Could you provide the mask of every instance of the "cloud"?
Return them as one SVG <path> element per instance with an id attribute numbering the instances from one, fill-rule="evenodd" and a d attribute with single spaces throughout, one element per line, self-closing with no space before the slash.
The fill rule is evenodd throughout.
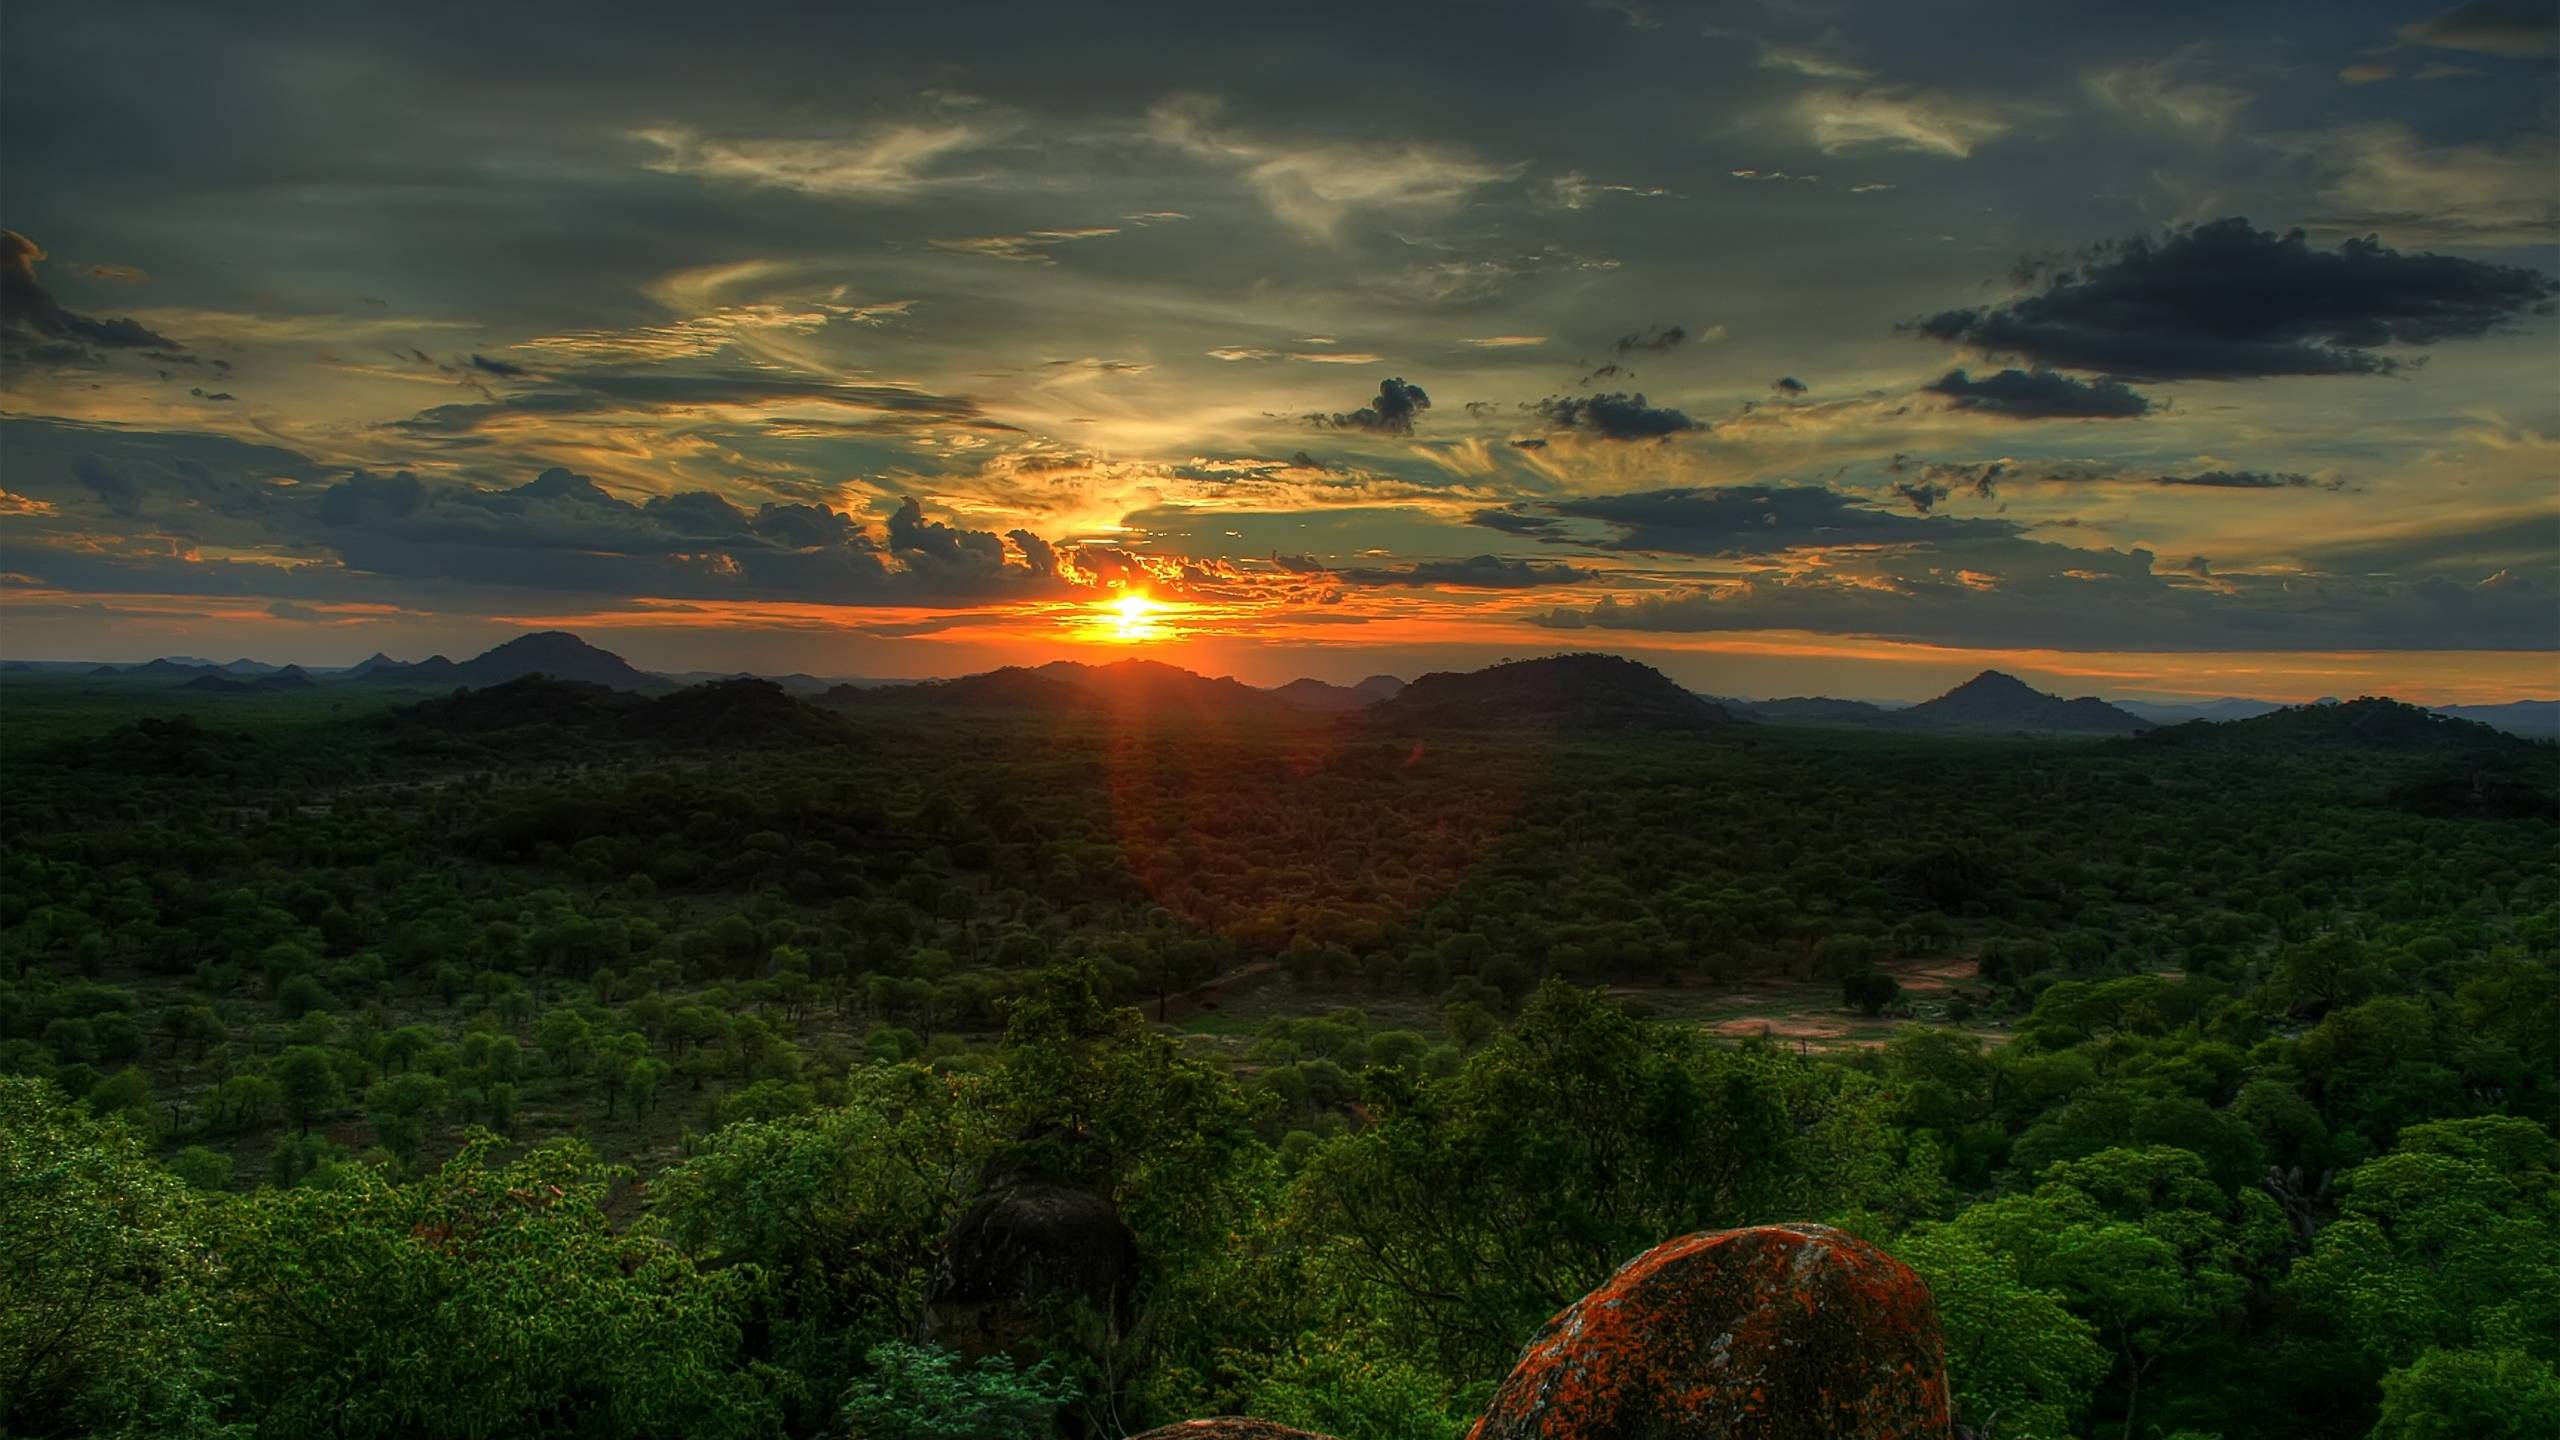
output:
<path id="1" fill-rule="evenodd" d="M 1504 509 L 1477 512 L 1470 523 L 1551 540 L 1568 539 L 1567 520 L 1593 521 L 1611 532 L 1605 539 L 1572 541 L 1602 550 L 1731 559 L 1841 546 L 1906 546 L 2008 538 L 2021 527 L 2001 518 L 1918 518 L 1821 486 L 1746 485 L 1723 487 L 1688 487 L 1520 504 Z"/>
<path id="2" fill-rule="evenodd" d="M 1949 398 L 1954 409 L 2016 419 L 2133 419 L 2152 412 L 2151 400 L 2121 383 L 2110 380 L 2083 381 L 2043 368 L 2030 371 L 2006 369 L 1976 381 L 1961 367 L 1922 388 L 1924 392 Z"/>
<path id="3" fill-rule="evenodd" d="M 2553 137 L 2548 132 L 2521 137 L 2507 144 L 2425 146 L 2403 125 L 2388 122 L 2348 127 L 2325 138 L 2318 155 L 2330 173 L 2320 193 L 2331 212 L 2314 222 L 2315 228 L 2359 234 L 2382 232 L 2407 241 L 2493 247 L 2545 245 L 2560 237 L 2560 190 L 2552 182 Z"/>
<path id="4" fill-rule="evenodd" d="M 1529 335 L 1507 334 L 1481 337 L 1464 337 L 1464 343 L 1481 348 L 1514 348 L 1544 345 L 1548 337 L 1541 335 Z"/>
<path id="5" fill-rule="evenodd" d="M 1593 571 L 1556 562 L 1531 561 L 1484 554 L 1464 559 L 1428 560 L 1385 567 L 1332 569 L 1313 567 L 1301 557 L 1277 557 L 1282 566 L 1304 573 L 1320 573 L 1349 584 L 1371 587 L 1441 587 L 1490 590 L 1518 590 L 1584 583 L 1595 576 Z"/>
<path id="6" fill-rule="evenodd" d="M 1366 406 L 1349 413 L 1313 414 L 1305 417 L 1320 428 L 1356 429 L 1379 435 L 1412 435 L 1418 415 L 1430 407 L 1430 398 L 1421 387 L 1397 378 L 1382 380 L 1379 395 Z"/>
<path id="7" fill-rule="evenodd" d="M 2545 0 L 2473 0 L 2430 19 L 2403 26 L 2398 33 L 2404 41 L 2422 46 L 2520 58 L 2560 58 L 2560 12 Z"/>
<path id="8" fill-rule="evenodd" d="M 555 378 L 549 386 L 488 400 L 440 405 L 391 423 L 390 428 L 419 437 L 463 437 L 512 424 L 619 414 L 661 415 L 729 407 L 752 410 L 794 406 L 858 413 L 871 428 L 908 429 L 954 426 L 982 430 L 1010 430 L 967 399 L 941 396 L 898 385 L 845 383 L 770 375 L 684 375 L 649 372 L 588 371 Z"/>
<path id="9" fill-rule="evenodd" d="M 1783 376 L 1772 382 L 1770 388 L 1777 393 L 1791 397 L 1801 396 L 1809 392 L 1809 387 L 1802 381 L 1792 376 Z"/>
<path id="10" fill-rule="evenodd" d="M 1293 143 L 1245 134 L 1216 125 L 1223 105 L 1214 97 L 1193 95 L 1170 98 L 1149 111 L 1148 128 L 1153 138 L 1199 157 L 1237 168 L 1276 217 L 1312 238 L 1331 239 L 1348 216 L 1368 209 L 1427 215 L 1455 208 L 1481 187 L 1518 178 L 1526 166 L 1489 164 L 1462 147 L 1411 142 L 1393 144 L 1341 141 Z"/>
<path id="11" fill-rule="evenodd" d="M 2144 124 L 2185 131 L 2205 140 L 2220 140 L 2253 96 L 2235 87 L 2192 77 L 2202 63 L 2203 47 L 2189 46 L 2160 60 L 2123 64 L 2091 71 L 2082 78 L 2085 91 L 2102 107 Z"/>
<path id="12" fill-rule="evenodd" d="M 928 246 L 936 250 L 979 255 L 1012 262 L 1047 265 L 1056 263 L 1048 251 L 1057 246 L 1077 241 L 1112 236 L 1121 232 L 1117 226 L 1095 226 L 1061 229 L 1032 230 L 1013 234 L 930 240 Z"/>
<path id="13" fill-rule="evenodd" d="M 1757 64 L 1761 69 L 1785 71 L 1820 79 L 1862 80 L 1871 78 L 1871 72 L 1850 62 L 1826 55 L 1809 47 L 1780 45 L 1762 40 L 1759 46 Z"/>
<path id="14" fill-rule="evenodd" d="M 2163 486 L 2235 489 L 2265 489 L 2308 488 L 2320 483 L 2311 476 L 2300 472 L 2237 471 L 2216 469 L 2185 475 L 2165 474 L 2157 477 L 2155 483 Z M 2336 490 L 2340 483 L 2332 480 L 2322 487 Z"/>
<path id="15" fill-rule="evenodd" d="M 1790 630 L 1959 647 L 2114 652 L 2413 650 L 2439 648 L 2446 634 L 2460 634 L 2472 649 L 2546 650 L 2553 594 L 2528 580 L 2515 588 L 2442 579 L 2224 572 L 2190 561 L 2164 568 L 2148 550 L 2087 549 L 2010 539 L 1965 547 L 1953 553 L 1895 552 L 1872 563 L 1762 572 L 1678 592 L 1544 611 L 1529 618 L 1550 628 L 1665 633 Z M 1915 526 L 1947 523 L 1903 517 Z"/>
<path id="16" fill-rule="evenodd" d="M 135 480 L 121 469 L 94 455 L 83 455 L 74 460 L 72 468 L 74 478 L 94 496 L 107 511 L 122 518 L 136 518 L 142 513 L 142 490 Z"/>
<path id="17" fill-rule="evenodd" d="M 2342 68 L 2337 75 L 2340 82 L 2352 86 L 2362 86 L 2395 78 L 2396 72 L 2390 65 L 2367 61 L 2352 63 Z"/>
<path id="18" fill-rule="evenodd" d="M 0 230 L 0 340 L 12 354 L 49 364 L 94 363 L 98 349 L 167 351 L 176 359 L 185 347 L 132 319 L 89 317 L 64 308 L 36 277 L 35 265 L 48 257 L 32 240 L 13 230 Z"/>
<path id="19" fill-rule="evenodd" d="M 518 378 L 530 373 L 523 367 L 513 363 L 488 357 L 477 353 L 469 355 L 468 363 L 472 368 L 491 375 L 503 378 Z"/>
<path id="20" fill-rule="evenodd" d="M 1938 312 L 1904 328 L 1990 355 L 2132 380 L 2233 379 L 2264 376 L 2391 373 L 2406 363 L 2379 348 L 2473 339 L 2552 308 L 2555 282 L 2536 271 L 2433 254 L 2403 254 L 2370 239 L 2347 240 L 2333 253 L 2313 249 L 2299 230 L 2278 235 L 2236 217 L 2097 247 L 2072 264 L 2044 269 L 2033 292 L 2000 304 Z"/>
<path id="21" fill-rule="evenodd" d="M 1707 428 L 1677 409 L 1651 406 L 1643 394 L 1604 393 L 1587 396 L 1554 396 L 1538 402 L 1530 408 L 1554 429 L 1576 432 L 1604 440 L 1623 441 L 1653 440 Z"/>
<path id="22" fill-rule="evenodd" d="M 1639 352 L 1664 353 L 1676 348 L 1689 339 L 1689 332 L 1680 324 L 1649 326 L 1642 330 L 1618 337 L 1614 343 L 1614 350 L 1621 355 Z"/>
<path id="23" fill-rule="evenodd" d="M 631 137 L 660 151 L 644 165 L 650 170 L 794 191 L 823 197 L 902 201 L 924 188 L 932 179 L 930 172 L 947 157 L 989 144 L 997 136 L 970 122 L 941 121 L 885 125 L 847 137 L 710 139 L 685 126 L 635 130 Z"/>
<path id="24" fill-rule="evenodd" d="M 2011 127 L 2004 110 L 1993 104 L 1938 92 L 1913 90 L 1817 88 L 1803 93 L 1793 102 L 1792 115 L 1814 144 L 1830 155 L 1867 145 L 1960 158 L 1968 158 L 1977 147 L 2005 135 Z"/>

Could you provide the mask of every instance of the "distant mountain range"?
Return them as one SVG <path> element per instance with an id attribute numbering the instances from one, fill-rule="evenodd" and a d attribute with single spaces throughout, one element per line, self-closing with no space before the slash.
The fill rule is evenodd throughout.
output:
<path id="1" fill-rule="evenodd" d="M 340 671 L 178 655 L 127 665 L 50 661 L 0 663 L 5 674 L 164 678 L 201 695 L 277 693 L 340 683 L 434 691 L 495 686 L 534 675 L 649 695 L 727 681 L 759 679 L 791 695 L 841 706 L 1166 714 L 1198 718 L 1345 718 L 1390 728 L 1523 728 L 1690 729 L 1734 722 L 1928 732 L 2114 736 L 2202 721 L 2228 725 L 2287 710 L 2278 703 L 2238 697 L 2188 702 L 2062 698 L 1990 670 L 1933 699 L 1906 706 L 1816 696 L 1758 700 L 1689 692 L 1642 663 L 1606 655 L 1566 655 L 1426 676 L 1412 685 L 1385 673 L 1346 686 L 1309 678 L 1265 689 L 1143 658 L 1096 665 L 1069 659 L 942 680 L 832 679 L 808 675 L 752 676 L 744 672 L 649 673 L 567 631 L 523 634 L 463 662 L 438 655 L 407 663 L 379 653 Z M 2527 700 L 2498 705 L 2436 707 L 2432 713 L 2482 723 L 2525 738 L 2560 739 L 2560 700 Z"/>

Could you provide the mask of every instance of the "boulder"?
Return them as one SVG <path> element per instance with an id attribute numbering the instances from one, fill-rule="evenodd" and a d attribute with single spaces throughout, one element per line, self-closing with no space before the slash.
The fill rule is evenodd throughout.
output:
<path id="1" fill-rule="evenodd" d="M 1021 1178 L 999 1184 L 982 1194 L 956 1221 L 925 1294 L 927 1338 L 972 1359 L 1003 1352 L 1030 1359 L 1041 1350 L 1063 1346 L 1098 1356 L 1112 1352 L 1131 1327 L 1138 1272 L 1136 1240 L 1107 1197 L 1089 1187 L 1056 1180 Z"/>
<path id="2" fill-rule="evenodd" d="M 1943 1345 L 1932 1296 L 1914 1273 L 1875 1247 L 1829 1227 L 1808 1224 L 1757 1227 L 1687 1236 L 1647 1251 L 1544 1326 L 1495 1395 L 1470 1440 L 1922 1440 L 1951 1434 Z"/>
<path id="3" fill-rule="evenodd" d="M 1189 1420 L 1131 1436 L 1128 1440 L 1335 1440 L 1331 1435 L 1318 1435 L 1312 1430 L 1292 1430 L 1286 1425 L 1274 1425 L 1268 1420 L 1244 1420 L 1241 1414 L 1222 1414 L 1214 1420 Z"/>

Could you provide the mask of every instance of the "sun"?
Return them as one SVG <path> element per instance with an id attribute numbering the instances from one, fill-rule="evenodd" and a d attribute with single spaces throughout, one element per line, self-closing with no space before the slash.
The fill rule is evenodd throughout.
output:
<path id="1" fill-rule="evenodd" d="M 1143 591 L 1129 590 L 1100 603 L 1112 639 L 1125 643 L 1134 643 L 1160 637 L 1164 629 L 1157 617 L 1165 607 Z"/>

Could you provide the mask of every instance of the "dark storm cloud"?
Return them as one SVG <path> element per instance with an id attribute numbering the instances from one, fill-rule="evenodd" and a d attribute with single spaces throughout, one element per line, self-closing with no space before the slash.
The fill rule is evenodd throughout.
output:
<path id="1" fill-rule="evenodd" d="M 37 278 L 34 265 L 48 257 L 33 241 L 13 230 L 0 230 L 0 338 L 12 351 L 43 363 L 64 364 L 93 359 L 95 349 L 158 350 L 166 361 L 187 360 L 179 343 L 130 319 L 89 317 L 64 308 Z"/>
<path id="2" fill-rule="evenodd" d="M 1959 367 L 1922 389 L 1926 392 L 1948 398 L 1957 409 L 2017 419 L 2100 419 L 2139 418 L 2153 409 L 2149 399 L 2120 382 L 2109 380 L 2083 381 L 2046 369 L 2027 371 L 2011 368 L 1976 380 Z"/>
<path id="3" fill-rule="evenodd" d="M 1383 435 L 1412 435 L 1418 415 L 1431 406 L 1430 398 L 1421 387 L 1399 378 L 1382 380 L 1379 395 L 1366 406 L 1349 413 L 1311 414 L 1304 418 L 1322 428 L 1355 429 Z"/>
<path id="4" fill-rule="evenodd" d="M 2008 520 L 1921 517 L 1905 514 L 1820 486 L 1747 486 L 1689 487 L 1536 503 L 1510 511 L 1479 512 L 1474 523 L 1488 524 L 1487 516 L 1533 511 L 1565 520 L 1594 521 L 1614 532 L 1610 537 L 1586 543 L 1603 550 L 1724 558 L 1777 554 L 1796 549 L 1857 545 L 1905 545 L 2008 538 L 2021 528 Z M 1492 526 L 1518 533 L 1538 533 L 1506 521 Z"/>
<path id="5" fill-rule="evenodd" d="M 1651 406 L 1642 393 L 1604 393 L 1583 397 L 1555 395 L 1529 407 L 1555 429 L 1576 432 L 1607 440 L 1628 441 L 1660 439 L 1706 428 L 1677 409 Z"/>
<path id="6" fill-rule="evenodd" d="M 503 378 L 519 378 L 529 373 L 524 367 L 505 361 L 491 358 L 474 352 L 467 361 L 471 367 L 485 373 Z"/>
<path id="7" fill-rule="evenodd" d="M 1784 376 L 1772 382 L 1770 388 L 1777 393 L 1791 397 L 1799 397 L 1809 392 L 1809 386 L 1793 376 Z"/>
<path id="8" fill-rule="evenodd" d="M 1385 567 L 1349 568 L 1324 572 L 1349 584 L 1376 587 L 1444 587 L 1493 590 L 1517 590 L 1582 583 L 1593 578 L 1594 572 L 1560 563 L 1514 559 L 1485 554 L 1463 559 L 1429 560 Z"/>
<path id="9" fill-rule="evenodd" d="M 2473 0 L 2433 18 L 2401 27 L 2399 34 L 2403 40 L 2425 46 L 2504 56 L 2535 58 L 2560 57 L 2560 8 L 2545 0 Z"/>
<path id="10" fill-rule="evenodd" d="M 2229 218 L 2172 232 L 2162 239 L 2138 238 L 2099 246 L 2075 264 L 2043 271 L 2034 292 L 2001 304 L 1943 311 L 1909 324 L 1909 330 L 1991 355 L 2138 381 L 2391 373 L 2408 363 L 2379 349 L 2481 338 L 2528 315 L 2549 313 L 2557 286 L 2537 271 L 2428 253 L 2402 254 L 2370 238 L 2347 240 L 2334 251 L 2315 250 L 2301 232 L 2258 231 L 2244 218 Z"/>
<path id="11" fill-rule="evenodd" d="M 1649 326 L 1642 330 L 1619 337 L 1614 343 L 1614 350 L 1621 355 L 1638 352 L 1665 353 L 1683 344 L 1690 337 L 1684 326 L 1673 324 Z"/>
<path id="12" fill-rule="evenodd" d="M 1847 574 L 1826 570 L 1760 574 L 1686 592 L 1550 610 L 1531 619 L 1550 628 L 1665 633 L 1790 629 L 1952 646 L 2146 652 L 2436 649 L 2450 632 L 2479 649 L 2540 650 L 2549 647 L 2552 592 L 2531 582 L 2467 583 L 2439 577 L 2405 580 L 2344 576 L 2198 574 L 2194 562 L 2162 567 L 2150 551 L 2092 550 L 2014 540 L 1942 558 L 1922 553 L 1873 573 Z"/>
<path id="13" fill-rule="evenodd" d="M 1915 513 L 1930 514 L 1938 503 L 1950 497 L 1952 490 L 1945 484 L 1928 481 L 1913 482 L 1896 482 L 1890 487 L 1891 493 L 1908 504 Z"/>

